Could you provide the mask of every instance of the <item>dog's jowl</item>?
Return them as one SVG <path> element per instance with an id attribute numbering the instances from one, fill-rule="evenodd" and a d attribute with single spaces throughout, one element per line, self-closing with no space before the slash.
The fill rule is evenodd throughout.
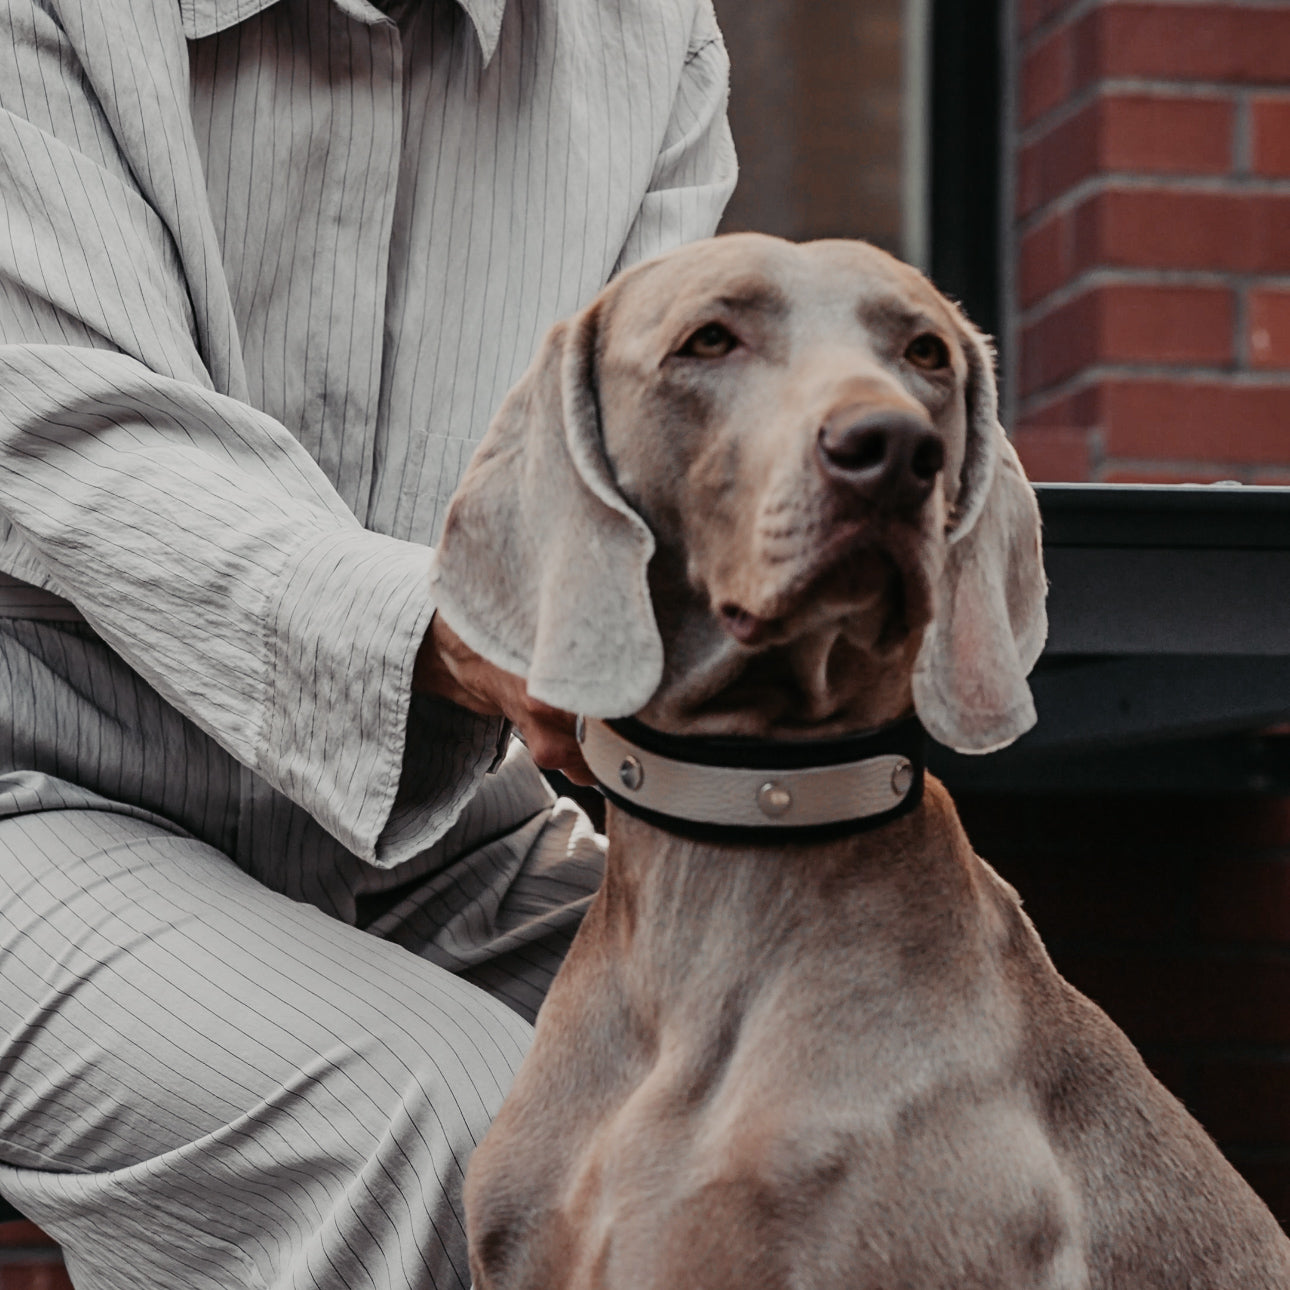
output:
<path id="1" fill-rule="evenodd" d="M 450 626 L 490 661 L 526 677 L 533 697 L 582 714 L 583 749 L 610 797 L 607 877 L 538 1018 L 535 1043 L 466 1180 L 475 1290 L 1267 1290 L 1290 1287 L 1290 1244 L 1271 1215 L 1100 1010 L 1059 978 L 1012 891 L 971 849 L 944 788 L 922 772 L 923 733 L 959 750 L 986 752 L 1012 741 L 1035 721 L 1026 677 L 1045 640 L 1044 583 L 1036 502 L 997 418 L 992 356 L 983 338 L 920 274 L 867 244 L 837 241 L 798 245 L 748 234 L 688 246 L 624 273 L 580 314 L 555 328 L 489 431 L 452 504 L 439 554 L 435 597 Z"/>

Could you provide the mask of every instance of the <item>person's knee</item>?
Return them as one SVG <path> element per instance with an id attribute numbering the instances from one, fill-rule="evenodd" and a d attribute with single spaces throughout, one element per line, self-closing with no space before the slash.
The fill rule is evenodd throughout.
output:
<path id="1" fill-rule="evenodd" d="M 499 1000 L 453 976 L 444 981 L 435 969 L 434 998 L 390 998 L 367 1008 L 344 1050 L 331 1050 L 326 1069 L 319 1072 L 320 1096 L 339 1113 L 342 1106 L 365 1121 L 376 1133 L 411 1133 L 430 1144 L 438 1141 L 463 1160 L 491 1123 L 531 1042 L 532 1028 Z"/>

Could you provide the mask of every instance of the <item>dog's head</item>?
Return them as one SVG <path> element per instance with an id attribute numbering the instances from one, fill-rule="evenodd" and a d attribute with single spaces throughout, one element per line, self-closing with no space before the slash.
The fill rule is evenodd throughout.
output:
<path id="1" fill-rule="evenodd" d="M 1011 741 L 1035 720 L 1025 677 L 1042 647 L 1046 627 L 1037 506 L 997 418 L 992 354 L 973 326 L 916 271 L 865 243 L 834 241 L 797 245 L 755 234 L 691 244 L 626 272 L 575 318 L 556 326 L 497 416 L 451 503 L 436 565 L 436 596 L 449 625 L 490 662 L 527 677 L 531 695 L 555 706 L 603 717 L 633 714 L 667 731 L 798 736 L 832 734 L 873 726 L 915 708 L 933 737 L 960 750 L 986 751 Z"/>

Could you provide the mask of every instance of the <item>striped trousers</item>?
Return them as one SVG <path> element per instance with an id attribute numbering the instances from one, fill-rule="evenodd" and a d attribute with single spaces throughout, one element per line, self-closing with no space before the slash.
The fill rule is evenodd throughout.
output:
<path id="1" fill-rule="evenodd" d="M 498 1107 L 529 1042 L 531 1020 L 599 880 L 603 841 L 568 800 L 557 800 L 516 743 L 440 844 L 391 871 L 359 860 L 165 703 L 81 623 L 0 619 L 0 1191 L 62 1243 L 76 1290 L 349 1290 L 416 1290 L 469 1285 L 460 1192 L 465 1163 Z"/>

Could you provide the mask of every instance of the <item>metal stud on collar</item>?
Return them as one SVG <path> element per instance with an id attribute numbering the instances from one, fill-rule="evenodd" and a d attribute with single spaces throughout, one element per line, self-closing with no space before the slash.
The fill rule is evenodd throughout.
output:
<path id="1" fill-rule="evenodd" d="M 907 759 L 903 759 L 892 769 L 891 786 L 893 792 L 898 799 L 903 800 L 908 793 L 912 785 L 914 776 L 914 769 L 911 762 Z"/>
<path id="2" fill-rule="evenodd" d="M 644 782 L 645 774 L 643 765 L 637 757 L 630 755 L 624 758 L 619 767 L 619 779 L 623 786 L 632 791 L 638 790 Z"/>
<path id="3" fill-rule="evenodd" d="M 759 788 L 757 795 L 758 806 L 764 814 L 772 818 L 782 816 L 791 808 L 793 799 L 789 789 L 773 781 L 768 781 Z"/>

